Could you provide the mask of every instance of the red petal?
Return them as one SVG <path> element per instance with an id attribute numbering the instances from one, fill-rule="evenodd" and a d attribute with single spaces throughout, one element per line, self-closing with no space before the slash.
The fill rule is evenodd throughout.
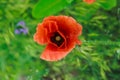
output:
<path id="1" fill-rule="evenodd" d="M 58 27 L 56 23 L 57 22 L 51 21 L 46 21 L 41 24 L 38 24 L 37 31 L 34 36 L 34 40 L 40 44 L 46 44 L 48 41 L 50 33 L 58 31 Z"/>
<path id="2" fill-rule="evenodd" d="M 58 27 L 56 22 L 54 21 L 44 21 L 43 24 L 45 29 L 46 27 L 48 34 L 50 33 L 57 32 L 58 31 Z"/>
<path id="3" fill-rule="evenodd" d="M 47 34 L 47 30 L 45 29 L 44 28 L 42 24 L 38 24 L 37 31 L 34 36 L 34 40 L 40 44 L 44 44 L 47 43 L 47 39 L 46 38 Z"/>
<path id="4" fill-rule="evenodd" d="M 62 16 L 51 16 L 44 19 L 44 21 L 50 21 L 48 20 L 52 21 L 56 21 L 58 26 L 59 31 L 66 36 L 77 36 L 81 34 L 82 32 L 82 26 L 75 21 L 72 17 L 64 16 L 60 15 Z"/>
<path id="5" fill-rule="evenodd" d="M 95 0 L 82 0 L 85 2 L 89 4 L 91 4 L 95 2 Z"/>
<path id="6" fill-rule="evenodd" d="M 59 29 L 61 32 L 62 33 L 66 36 L 72 36 L 70 37 L 74 36 L 77 36 L 81 34 L 82 30 L 82 26 L 75 21 L 72 17 L 62 16 L 58 16 L 57 20 L 58 22 L 57 21 L 59 28 Z"/>
<path id="7" fill-rule="evenodd" d="M 56 61 L 61 59 L 65 57 L 75 46 L 76 45 L 72 45 L 68 48 L 63 50 L 61 50 L 54 46 L 50 44 L 49 44 L 41 55 L 40 58 L 48 61 Z"/>
<path id="8" fill-rule="evenodd" d="M 75 42 L 79 45 L 81 45 L 83 43 L 79 40 L 78 40 Z"/>

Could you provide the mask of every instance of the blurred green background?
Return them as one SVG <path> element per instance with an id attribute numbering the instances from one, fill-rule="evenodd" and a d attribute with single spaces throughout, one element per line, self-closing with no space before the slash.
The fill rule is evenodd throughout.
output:
<path id="1" fill-rule="evenodd" d="M 120 80 L 120 0 L 96 0 L 96 2 L 92 4 L 88 4 L 84 2 L 82 1 L 84 0 L 0 0 L 0 80 Z M 48 16 L 51 15 L 64 15 L 71 16 L 77 20 L 83 27 L 83 32 L 81 36 L 80 37 L 81 42 L 82 40 L 82 45 L 80 46 L 76 46 L 76 48 L 68 55 L 63 59 L 59 61 L 55 62 L 48 62 L 40 59 L 39 57 L 42 51 L 44 50 L 45 46 L 38 45 L 37 43 L 33 41 L 33 36 L 36 30 L 37 24 L 41 22 L 43 18 Z M 21 30 L 21 32 L 17 31 L 21 33 L 17 33 L 16 30 Z M 27 31 L 25 34 L 24 31 L 27 27 Z"/>

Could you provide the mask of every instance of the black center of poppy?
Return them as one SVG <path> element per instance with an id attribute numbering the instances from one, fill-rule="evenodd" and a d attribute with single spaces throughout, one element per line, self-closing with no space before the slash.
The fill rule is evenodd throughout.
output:
<path id="1" fill-rule="evenodd" d="M 52 40 L 50 41 L 54 43 L 58 46 L 60 46 L 64 41 L 64 40 L 61 35 L 57 32 L 55 32 L 53 36 L 51 36 L 50 40 Z"/>

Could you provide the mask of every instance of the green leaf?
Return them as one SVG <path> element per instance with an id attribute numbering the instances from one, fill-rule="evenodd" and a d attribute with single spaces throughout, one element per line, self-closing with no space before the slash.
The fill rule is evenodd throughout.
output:
<path id="1" fill-rule="evenodd" d="M 117 1 L 115 0 L 105 0 L 101 2 L 100 3 L 101 7 L 105 9 L 105 10 L 109 10 L 116 6 L 117 5 Z"/>
<path id="2" fill-rule="evenodd" d="M 75 0 L 65 0 L 69 3 L 70 3 Z"/>
<path id="3" fill-rule="evenodd" d="M 69 2 L 65 0 L 40 0 L 35 6 L 33 9 L 32 13 L 33 17 L 37 18 L 41 18 L 47 16 L 52 15 L 60 11 L 72 2 L 73 1 Z"/>

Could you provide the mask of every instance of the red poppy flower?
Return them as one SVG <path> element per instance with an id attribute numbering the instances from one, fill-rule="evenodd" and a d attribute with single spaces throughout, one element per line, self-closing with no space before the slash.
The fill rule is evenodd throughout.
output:
<path id="1" fill-rule="evenodd" d="M 89 4 L 91 4 L 95 2 L 97 0 L 82 0 L 85 2 Z"/>
<path id="2" fill-rule="evenodd" d="M 50 16 L 44 19 L 43 22 L 38 24 L 37 30 L 34 36 L 34 39 L 37 43 L 42 44 L 46 44 L 46 47 L 42 54 L 41 54 L 40 58 L 41 58 L 48 61 L 56 61 L 61 59 L 65 57 L 75 46 L 75 44 L 79 44 L 80 46 L 81 42 L 78 40 L 78 36 L 82 33 L 82 26 L 75 21 L 72 17 L 65 16 L 59 15 L 61 16 Z"/>

